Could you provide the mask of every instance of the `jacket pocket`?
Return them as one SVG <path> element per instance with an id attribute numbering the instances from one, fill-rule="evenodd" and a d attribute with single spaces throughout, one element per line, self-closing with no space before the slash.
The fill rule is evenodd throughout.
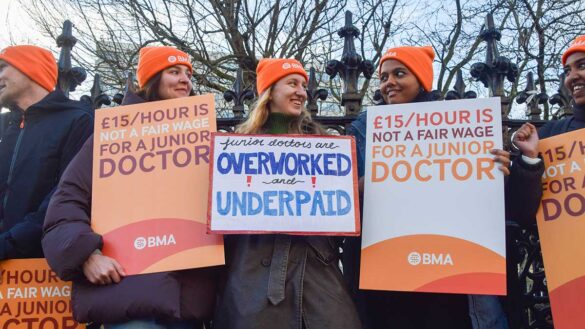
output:
<path id="1" fill-rule="evenodd" d="M 336 264 L 339 258 L 336 249 L 335 245 L 332 238 L 328 237 L 318 236 L 312 236 L 305 238 L 308 244 L 315 253 L 316 257 L 319 261 L 325 265 Z"/>

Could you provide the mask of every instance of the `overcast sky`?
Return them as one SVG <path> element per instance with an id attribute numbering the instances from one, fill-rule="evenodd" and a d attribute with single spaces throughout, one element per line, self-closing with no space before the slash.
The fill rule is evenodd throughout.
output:
<path id="1" fill-rule="evenodd" d="M 43 37 L 38 33 L 31 20 L 21 7 L 19 0 L 0 0 L 0 49 L 12 44 L 33 44 L 43 46 L 55 51 L 57 48 L 53 40 Z M 20 0 L 21 2 L 26 1 L 35 1 L 33 0 Z"/>

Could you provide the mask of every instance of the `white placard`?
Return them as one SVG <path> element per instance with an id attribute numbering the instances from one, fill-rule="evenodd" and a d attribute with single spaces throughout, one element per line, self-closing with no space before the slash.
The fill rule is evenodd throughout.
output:
<path id="1" fill-rule="evenodd" d="M 357 185 L 357 172 L 355 166 L 355 144 L 353 139 L 348 137 L 293 135 L 243 135 L 212 133 L 212 161 L 210 166 L 212 181 L 210 189 L 209 231 L 228 234 L 241 233 L 284 233 L 308 235 L 359 235 L 360 230 Z"/>

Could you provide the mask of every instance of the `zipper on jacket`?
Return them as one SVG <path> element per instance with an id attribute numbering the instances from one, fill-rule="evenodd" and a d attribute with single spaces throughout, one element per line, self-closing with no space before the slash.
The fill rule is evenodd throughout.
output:
<path id="1" fill-rule="evenodd" d="M 25 124 L 24 126 L 25 118 L 23 113 L 22 118 L 22 120 L 20 124 L 20 130 L 15 147 L 14 149 L 7 180 L 7 189 L 4 196 L 3 205 L 3 209 L 6 210 L 6 209 L 8 198 L 10 191 L 10 186 L 14 169 L 15 164 L 17 159 L 21 142 L 25 129 L 24 130 Z"/>

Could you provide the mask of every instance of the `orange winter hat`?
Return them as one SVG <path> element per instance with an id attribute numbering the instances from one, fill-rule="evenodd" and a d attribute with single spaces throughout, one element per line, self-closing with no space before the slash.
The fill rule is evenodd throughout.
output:
<path id="1" fill-rule="evenodd" d="M 429 46 L 420 47 L 410 46 L 405 46 L 403 47 L 389 48 L 380 61 L 379 72 L 380 73 L 383 62 L 390 59 L 394 59 L 399 61 L 405 65 L 418 79 L 421 84 L 426 91 L 430 92 L 432 87 L 433 79 L 433 66 L 432 66 L 435 55 L 434 50 Z"/>
<path id="2" fill-rule="evenodd" d="M 143 87 L 151 78 L 159 72 L 169 67 L 176 65 L 183 65 L 188 66 L 190 71 L 192 72 L 192 66 L 189 55 L 173 47 L 163 46 L 150 46 L 141 48 L 139 54 L 139 58 L 137 72 L 137 78 L 139 87 Z"/>
<path id="3" fill-rule="evenodd" d="M 266 58 L 262 58 L 259 63 L 256 70 L 257 77 L 256 78 L 256 83 L 258 94 L 261 94 L 273 84 L 282 78 L 288 75 L 297 73 L 302 75 L 308 82 L 308 76 L 301 63 L 294 59 Z"/>
<path id="4" fill-rule="evenodd" d="M 0 51 L 0 59 L 6 62 L 17 69 L 46 90 L 50 92 L 54 90 L 57 82 L 58 72 L 58 68 L 54 57 L 49 50 L 35 46 L 29 45 L 21 45 L 17 46 L 9 46 Z"/>
<path id="5" fill-rule="evenodd" d="M 576 38 L 571 44 L 567 50 L 563 53 L 562 58 L 562 65 L 564 66 L 569 55 L 576 52 L 585 52 L 585 35 L 581 35 Z"/>

